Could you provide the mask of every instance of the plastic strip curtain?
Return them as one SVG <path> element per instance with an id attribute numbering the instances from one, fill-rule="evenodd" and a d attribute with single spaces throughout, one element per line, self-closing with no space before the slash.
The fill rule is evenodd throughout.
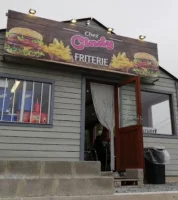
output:
<path id="1" fill-rule="evenodd" d="M 110 134 L 110 138 L 111 144 L 110 142 L 111 162 L 111 170 L 113 171 L 115 168 L 114 146 L 114 136 L 113 132 L 115 124 L 115 120 L 114 103 L 114 86 L 102 84 L 95 83 L 91 83 L 91 92 L 94 106 L 96 114 L 100 123 L 109 130 Z"/>

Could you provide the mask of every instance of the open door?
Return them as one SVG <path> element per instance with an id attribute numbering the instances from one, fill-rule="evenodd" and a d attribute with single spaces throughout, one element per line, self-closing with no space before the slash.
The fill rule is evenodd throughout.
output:
<path id="1" fill-rule="evenodd" d="M 125 170 L 128 168 L 144 168 L 143 140 L 142 125 L 141 97 L 140 84 L 140 77 L 133 77 L 126 81 L 124 81 L 115 87 L 115 104 L 116 136 L 116 170 L 119 171 Z"/>

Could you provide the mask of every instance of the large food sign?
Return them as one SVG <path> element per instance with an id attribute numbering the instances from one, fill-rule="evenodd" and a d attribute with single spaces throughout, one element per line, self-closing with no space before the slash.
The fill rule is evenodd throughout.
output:
<path id="1" fill-rule="evenodd" d="M 26 57 L 34 59 L 68 64 L 69 65 L 73 65 L 81 67 L 96 69 L 108 71 L 120 72 L 134 74 L 141 76 L 152 77 L 157 77 L 159 74 L 157 50 L 157 44 L 145 42 L 108 33 L 104 31 L 100 31 L 91 27 L 85 27 L 48 20 L 12 11 L 8 11 L 8 22 L 6 35 L 5 50 L 6 53 L 15 55 L 19 57 Z"/>

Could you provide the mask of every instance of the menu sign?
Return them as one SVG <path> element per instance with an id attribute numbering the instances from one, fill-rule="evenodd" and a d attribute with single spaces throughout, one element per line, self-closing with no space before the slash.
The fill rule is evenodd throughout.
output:
<path id="1" fill-rule="evenodd" d="M 157 50 L 157 44 L 145 42 L 108 33 L 104 31 L 100 31 L 91 27 L 83 27 L 75 25 L 63 23 L 28 15 L 12 11 L 8 11 L 8 20 L 5 45 L 5 53 L 11 54 L 20 57 L 25 57 L 38 60 L 42 60 L 50 62 L 64 63 L 70 65 L 107 71 L 126 73 L 149 77 L 157 77 L 159 74 Z"/>

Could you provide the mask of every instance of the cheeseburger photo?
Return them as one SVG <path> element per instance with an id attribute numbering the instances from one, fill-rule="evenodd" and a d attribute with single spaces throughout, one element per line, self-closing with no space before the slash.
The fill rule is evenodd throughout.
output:
<path id="1" fill-rule="evenodd" d="M 134 59 L 135 67 L 146 68 L 155 68 L 155 70 L 158 66 L 158 62 L 155 57 L 150 54 L 142 52 L 139 52 L 134 54 Z"/>
<path id="2" fill-rule="evenodd" d="M 10 31 L 6 33 L 6 45 L 5 47 L 7 52 L 11 53 L 11 54 L 24 56 L 40 58 L 46 55 L 44 53 L 42 50 L 43 46 L 43 36 L 39 33 L 33 30 L 27 28 L 23 28 L 17 27 L 18 28 L 13 28 L 9 30 Z"/>

